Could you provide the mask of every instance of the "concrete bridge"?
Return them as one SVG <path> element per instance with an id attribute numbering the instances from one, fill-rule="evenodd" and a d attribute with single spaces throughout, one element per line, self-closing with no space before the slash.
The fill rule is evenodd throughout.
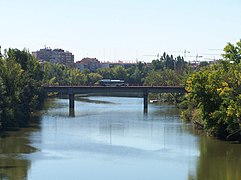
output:
<path id="1" fill-rule="evenodd" d="M 143 97 L 144 101 L 144 111 L 146 114 L 148 107 L 148 94 L 151 93 L 186 93 L 186 91 L 184 87 L 178 86 L 118 86 L 120 87 L 116 86 L 115 87 L 111 86 L 59 86 L 52 85 L 48 86 L 44 86 L 45 91 L 49 93 L 52 92 L 56 92 L 66 94 L 70 95 L 69 96 L 69 106 L 70 112 L 74 111 L 74 95 L 77 94 L 92 94 L 90 93 L 105 95 L 112 95 L 118 93 L 118 95 L 124 96 L 133 95 L 138 95 Z"/>

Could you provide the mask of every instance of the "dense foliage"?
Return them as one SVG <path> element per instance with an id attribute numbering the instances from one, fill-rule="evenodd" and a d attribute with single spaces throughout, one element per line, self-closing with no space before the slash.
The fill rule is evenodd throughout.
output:
<path id="1" fill-rule="evenodd" d="M 100 79 L 119 79 L 123 80 L 131 86 L 134 85 L 172 86 L 183 85 L 188 74 L 191 70 L 190 65 L 181 57 L 174 58 L 165 53 L 160 58 L 152 61 L 152 63 L 145 63 L 139 62 L 134 66 L 128 67 L 130 68 L 125 68 L 119 65 L 115 66 L 112 68 L 98 68 L 96 73 L 90 72 L 87 68 L 82 72 L 76 69 L 71 69 L 61 64 L 44 63 L 44 83 L 54 85 L 54 84 L 63 85 L 98 85 Z M 150 97 L 157 99 L 174 102 L 180 101 L 181 95 L 177 94 L 162 94 L 156 95 L 151 94 Z"/>
<path id="2" fill-rule="evenodd" d="M 44 93 L 41 87 L 43 74 L 41 67 L 37 60 L 26 50 L 21 51 L 16 49 L 10 49 L 5 52 L 4 56 L 0 58 L 0 129 L 7 129 L 5 128 L 24 126 L 28 123 L 32 112 L 38 108 L 43 100 Z"/>
<path id="3" fill-rule="evenodd" d="M 44 65 L 44 73 L 43 82 L 46 84 L 57 85 L 55 84 L 64 85 L 77 84 L 81 84 L 83 85 L 87 83 L 87 77 L 77 69 L 71 69 L 62 64 L 52 64 L 48 62 L 45 62 Z"/>
<path id="4" fill-rule="evenodd" d="M 218 62 L 212 65 L 206 64 L 201 64 L 193 73 L 193 68 L 179 56 L 175 58 L 165 53 L 158 59 L 152 61 L 152 63 L 145 63 L 139 62 L 134 66 L 127 68 L 120 66 L 116 66 L 112 68 L 100 68 L 94 73 L 86 69 L 82 73 L 77 69 L 71 69 L 61 64 L 44 63 L 42 67 L 37 60 L 26 50 L 9 49 L 0 60 L 0 129 L 23 126 L 27 124 L 32 112 L 38 108 L 44 99 L 44 92 L 42 86 L 44 84 L 75 85 L 91 85 L 98 84 L 99 80 L 104 79 L 122 79 L 129 84 L 138 85 L 150 85 L 177 86 L 186 84 L 186 88 L 189 92 L 186 97 L 187 101 L 182 101 L 187 110 L 183 112 L 183 116 L 187 119 L 192 121 L 205 129 L 210 134 L 225 139 L 229 139 L 240 138 L 241 126 L 241 40 L 234 45 L 230 43 L 224 48 L 224 60 Z M 178 102 L 183 98 L 178 94 L 164 94 L 154 96 L 160 99 L 164 98 L 170 101 Z"/>
<path id="5" fill-rule="evenodd" d="M 189 119 L 201 125 L 210 134 L 216 136 L 220 138 L 229 140 L 234 139 L 240 138 L 241 122 L 241 65 L 240 61 L 241 57 L 241 40 L 236 45 L 236 46 L 229 43 L 224 49 L 224 55 L 225 60 L 221 61 L 218 63 L 211 66 L 207 66 L 199 71 L 194 73 L 188 78 L 186 87 L 189 92 L 188 97 L 188 110 L 184 112 L 185 118 Z"/>
<path id="6" fill-rule="evenodd" d="M 139 62 L 134 66 L 127 68 L 120 66 L 116 66 L 112 68 L 100 68 L 95 74 L 86 69 L 82 72 L 77 69 L 71 69 L 61 64 L 52 64 L 47 62 L 41 65 L 27 50 L 10 49 L 5 51 L 4 55 L 0 59 L 0 129 L 4 129 L 23 126 L 27 125 L 33 111 L 37 109 L 44 100 L 44 92 L 42 86 L 43 84 L 76 85 L 91 85 L 98 84 L 99 80 L 104 79 L 122 79 L 131 84 L 138 85 L 146 84 L 149 85 L 179 85 L 182 81 L 180 76 L 177 74 L 184 74 L 184 70 L 186 65 L 182 57 L 175 59 L 171 56 L 165 54 L 159 59 L 154 61 L 150 64 Z"/>
<path id="7" fill-rule="evenodd" d="M 144 85 L 159 86 L 183 86 L 188 75 L 192 70 L 192 69 L 189 63 L 185 62 L 183 58 L 179 56 L 177 58 L 173 58 L 173 55 L 169 56 L 169 55 L 165 53 L 159 58 L 161 59 L 153 60 L 151 64 L 151 69 L 147 74 L 144 80 Z M 150 97 L 154 99 L 158 99 L 160 101 L 165 102 L 169 102 L 177 104 L 179 102 L 183 100 L 183 94 L 175 93 L 162 93 L 160 94 L 150 94 Z"/>
<path id="8" fill-rule="evenodd" d="M 61 64 L 52 64 L 45 61 L 44 68 L 44 83 L 49 84 L 87 85 L 91 85 L 98 84 L 100 79 L 119 79 L 123 80 L 127 83 L 134 85 L 177 85 L 184 84 L 184 79 L 187 75 L 190 70 L 190 67 L 187 62 L 183 61 L 185 60 L 179 56 L 175 58 L 164 53 L 160 58 L 161 59 L 153 60 L 150 64 L 139 62 L 134 66 L 126 68 L 120 65 L 115 66 L 112 68 L 98 68 L 96 73 L 90 72 L 87 68 L 82 72 L 76 69 L 71 69 Z M 162 77 L 158 80 L 157 77 Z M 155 78 L 151 77 L 155 76 Z"/>

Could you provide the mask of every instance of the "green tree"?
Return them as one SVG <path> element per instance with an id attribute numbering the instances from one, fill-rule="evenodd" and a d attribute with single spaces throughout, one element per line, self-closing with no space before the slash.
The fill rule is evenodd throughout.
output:
<path id="1" fill-rule="evenodd" d="M 9 59 L 15 59 L 16 63 L 19 63 L 24 71 L 28 73 L 29 77 L 40 82 L 42 82 L 41 81 L 43 77 L 43 72 L 41 69 L 41 67 L 38 61 L 29 53 L 27 49 L 25 49 L 22 51 L 21 51 L 17 49 L 9 49 L 7 53 Z"/>
<path id="2" fill-rule="evenodd" d="M 223 57 L 227 60 L 231 61 L 229 62 L 234 62 L 235 64 L 239 64 L 241 60 L 241 40 L 239 40 L 236 44 L 236 45 L 229 43 L 225 46 L 224 51 Z"/>
<path id="3" fill-rule="evenodd" d="M 176 86 L 180 85 L 181 81 L 181 79 L 179 75 L 173 70 L 167 69 L 166 69 L 162 71 L 153 71 L 149 73 L 145 79 L 144 85 L 148 85 L 163 86 Z"/>
<path id="4" fill-rule="evenodd" d="M 129 82 L 131 83 L 138 84 L 142 84 L 143 82 L 143 72 L 137 67 L 136 67 L 133 74 L 130 75 Z"/>
<path id="5" fill-rule="evenodd" d="M 88 84 L 88 74 L 90 73 L 89 71 L 81 72 L 77 69 L 74 68 L 72 69 L 62 64 L 55 64 L 47 62 L 45 62 L 44 67 L 44 76 L 43 80 L 45 84 L 58 85 L 84 85 Z"/>
<path id="6" fill-rule="evenodd" d="M 97 73 L 100 74 L 103 78 L 104 79 L 114 79 L 114 75 L 113 70 L 112 68 L 99 68 L 98 70 L 97 68 Z"/>
<path id="7" fill-rule="evenodd" d="M 126 82 L 127 78 L 127 72 L 125 68 L 121 66 L 115 66 L 113 69 L 113 75 L 114 79 L 118 79 L 125 80 Z"/>
<path id="8" fill-rule="evenodd" d="M 89 85 L 93 85 L 99 82 L 99 80 L 103 79 L 103 78 L 100 74 L 96 73 L 91 73 L 87 75 L 88 83 Z"/>
<path id="9" fill-rule="evenodd" d="M 23 126 L 27 125 L 29 119 L 32 111 L 36 110 L 39 106 L 43 100 L 44 94 L 42 86 L 41 88 L 42 73 L 41 68 L 39 64 L 35 58 L 31 56 L 29 52 L 25 50 L 21 51 L 14 49 L 10 49 L 5 51 L 4 57 L 0 59 L 0 94 L 1 98 L 0 103 L 0 120 L 1 128 L 6 129 L 6 128 Z"/>
<path id="10" fill-rule="evenodd" d="M 70 75 L 69 80 L 70 78 L 70 84 L 80 85 L 84 85 L 87 84 L 87 76 L 79 71 L 78 69 L 71 69 L 70 71 Z"/>
<path id="11" fill-rule="evenodd" d="M 227 62 L 227 61 L 223 61 L 219 64 L 209 66 L 196 73 L 189 77 L 186 88 L 189 92 L 188 96 L 190 104 L 189 109 L 192 114 L 197 108 L 200 112 L 201 118 L 201 123 L 208 133 L 223 139 L 231 137 L 239 136 L 238 132 L 240 131 L 241 123 L 240 119 L 241 117 L 241 87 L 240 89 L 241 81 L 241 64 L 234 65 Z"/>

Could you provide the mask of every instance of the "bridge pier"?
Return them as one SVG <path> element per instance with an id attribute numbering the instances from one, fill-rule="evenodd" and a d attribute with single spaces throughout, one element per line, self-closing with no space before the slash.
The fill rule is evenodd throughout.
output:
<path id="1" fill-rule="evenodd" d="M 75 117 L 75 109 L 69 109 L 69 117 Z"/>
<path id="2" fill-rule="evenodd" d="M 44 86 L 44 88 L 47 93 L 52 92 L 57 92 L 67 94 L 69 95 L 69 109 L 75 110 L 74 109 L 74 94 L 82 93 L 87 94 L 92 93 L 96 93 L 111 94 L 111 92 L 122 93 L 126 94 L 127 93 L 132 93 L 140 95 L 143 95 L 144 107 L 144 113 L 147 113 L 148 107 L 148 93 L 187 93 L 187 92 L 184 87 L 178 86 L 133 86 L 119 87 L 115 87 L 93 86 L 55 86 L 52 85 L 48 86 Z M 70 112 L 74 112 L 75 111 L 70 111 Z M 71 117 L 71 114 L 75 114 L 73 113 L 70 114 Z"/>
<path id="3" fill-rule="evenodd" d="M 74 116 L 74 95 L 75 94 L 71 93 L 69 95 L 69 116 Z"/>
<path id="4" fill-rule="evenodd" d="M 143 93 L 144 105 L 144 113 L 147 113 L 148 111 L 148 92 L 144 91 Z"/>

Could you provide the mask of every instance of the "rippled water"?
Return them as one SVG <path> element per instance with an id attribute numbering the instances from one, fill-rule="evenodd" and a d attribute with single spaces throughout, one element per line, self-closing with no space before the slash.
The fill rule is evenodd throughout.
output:
<path id="1" fill-rule="evenodd" d="M 64 99 L 59 99 L 49 100 L 48 107 L 42 114 L 38 123 L 32 128 L 26 129 L 20 132 L 15 132 L 5 137 L 0 138 L 1 147 L 0 164 L 0 175 L 5 178 L 12 177 L 11 179 L 20 179 L 25 177 L 29 179 L 82 179 L 86 180 L 93 179 L 137 180 L 174 179 L 235 179 L 241 176 L 240 168 L 241 166 L 241 145 L 218 141 L 192 130 L 191 125 L 182 123 L 179 116 L 179 112 L 174 106 L 151 104 L 149 106 L 149 111 L 146 116 L 143 112 L 143 103 L 141 98 L 107 97 L 90 97 L 86 99 L 80 98 L 75 103 L 76 108 L 75 113 L 75 117 L 69 117 L 68 104 L 68 100 Z M 15 147 L 15 141 L 19 144 Z"/>

